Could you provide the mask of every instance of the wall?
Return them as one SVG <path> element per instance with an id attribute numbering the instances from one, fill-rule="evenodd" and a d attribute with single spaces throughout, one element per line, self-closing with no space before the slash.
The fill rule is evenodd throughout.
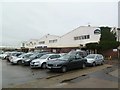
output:
<path id="1" fill-rule="evenodd" d="M 113 51 L 113 49 L 109 49 L 111 50 L 108 50 L 102 53 L 106 58 L 109 58 L 111 56 L 112 59 L 117 58 L 118 58 L 118 51 L 116 52 Z"/>
<path id="2" fill-rule="evenodd" d="M 72 47 L 70 48 L 75 47 L 80 47 L 80 45 L 86 46 L 85 45 L 86 43 L 97 42 L 99 42 L 101 34 L 94 34 L 94 31 L 99 28 L 95 27 L 81 26 L 75 29 L 60 37 L 61 36 L 51 35 L 48 34 L 39 39 L 35 40 L 31 40 L 25 43 L 30 45 L 24 47 L 29 48 L 35 48 L 35 46 L 40 45 L 42 45 L 42 44 L 39 44 L 39 42 L 44 41 L 46 42 L 43 44 L 44 45 L 45 45 L 49 48 L 63 48 Z M 74 41 L 74 37 L 78 36 L 82 36 L 84 35 L 90 35 L 90 39 L 75 40 Z M 57 42 L 55 43 L 49 43 L 49 40 L 55 40 L 53 39 L 57 39 Z M 33 44 L 32 46 L 30 43 L 31 42 L 36 43 L 36 45 Z"/>

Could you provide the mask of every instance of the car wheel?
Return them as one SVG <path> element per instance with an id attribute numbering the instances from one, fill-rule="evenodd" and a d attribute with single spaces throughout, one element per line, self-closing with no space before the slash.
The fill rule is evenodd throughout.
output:
<path id="1" fill-rule="evenodd" d="M 22 61 L 20 60 L 16 63 L 20 65 L 22 64 Z"/>
<path id="2" fill-rule="evenodd" d="M 92 65 L 94 68 L 96 65 L 96 63 L 94 61 Z"/>
<path id="3" fill-rule="evenodd" d="M 102 61 L 101 64 L 102 65 L 105 63 Z"/>
<path id="4" fill-rule="evenodd" d="M 61 70 L 63 73 L 67 71 L 67 67 L 65 66 L 64 65 L 61 69 Z"/>
<path id="5" fill-rule="evenodd" d="M 82 65 L 82 69 L 84 69 L 86 66 L 84 62 Z"/>
<path id="6" fill-rule="evenodd" d="M 46 63 L 43 63 L 41 67 L 44 69 L 46 68 Z"/>

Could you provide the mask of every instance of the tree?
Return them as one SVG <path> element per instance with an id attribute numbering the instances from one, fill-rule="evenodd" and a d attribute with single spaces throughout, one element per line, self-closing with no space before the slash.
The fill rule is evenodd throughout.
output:
<path id="1" fill-rule="evenodd" d="M 87 44 L 86 45 L 86 46 L 88 50 L 93 50 L 96 54 L 99 49 L 100 49 L 100 45 L 97 43 L 89 43 Z"/>
<path id="2" fill-rule="evenodd" d="M 98 43 L 90 43 L 86 44 L 87 49 L 91 50 L 95 50 L 96 49 L 98 51 L 105 51 L 105 50 L 117 48 L 120 44 L 120 43 L 116 41 L 115 33 L 114 35 L 111 31 L 110 33 L 111 28 L 109 27 L 100 27 L 101 31 L 101 35 L 100 42 Z"/>
<path id="3" fill-rule="evenodd" d="M 120 43 L 116 41 L 115 33 L 114 35 L 111 31 L 110 33 L 111 28 L 109 27 L 100 27 L 101 31 L 101 36 L 99 44 L 102 51 L 103 50 L 104 51 L 105 50 L 117 48 L 120 44 Z"/>
<path id="4" fill-rule="evenodd" d="M 100 47 L 98 43 L 90 43 L 86 44 L 87 49 L 92 49 L 92 50 L 96 49 L 100 49 L 98 48 Z"/>

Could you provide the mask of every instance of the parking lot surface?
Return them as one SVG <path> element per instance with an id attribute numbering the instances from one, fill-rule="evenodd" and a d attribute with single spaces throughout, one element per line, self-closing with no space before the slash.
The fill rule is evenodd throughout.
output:
<path id="1" fill-rule="evenodd" d="M 5 60 L 0 60 L 0 63 L 2 63 L 2 87 L 5 88 L 9 87 L 10 86 L 19 84 L 28 82 L 29 81 L 37 79 L 43 78 L 47 76 L 52 75 L 53 73 L 48 73 L 49 71 L 48 70 L 38 69 L 30 69 L 30 67 L 28 66 L 15 65 L 11 65 L 11 63 L 10 63 Z M 55 72 L 54 75 L 55 74 L 56 74 Z"/>
<path id="2" fill-rule="evenodd" d="M 79 69 L 70 71 L 65 73 L 51 72 L 49 70 L 45 69 L 30 69 L 30 67 L 18 65 L 12 65 L 8 62 L 6 62 L 6 60 L 1 61 L 2 65 L 2 84 L 3 88 L 38 88 L 118 88 L 118 77 L 115 76 L 118 76 L 118 67 L 115 65 L 105 64 L 100 66 L 92 67 L 87 67 L 84 69 Z"/>

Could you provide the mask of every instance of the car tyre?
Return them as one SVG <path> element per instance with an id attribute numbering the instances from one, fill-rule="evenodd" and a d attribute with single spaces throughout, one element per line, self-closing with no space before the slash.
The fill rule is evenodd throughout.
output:
<path id="1" fill-rule="evenodd" d="M 46 63 L 43 63 L 41 67 L 41 68 L 45 69 L 46 67 Z"/>
<path id="2" fill-rule="evenodd" d="M 19 65 L 23 64 L 22 63 L 22 61 L 20 60 L 16 63 Z"/>
<path id="3" fill-rule="evenodd" d="M 84 62 L 82 65 L 82 69 L 84 69 L 86 66 Z"/>
<path id="4" fill-rule="evenodd" d="M 61 69 L 61 70 L 63 73 L 67 72 L 67 67 L 65 66 L 64 65 Z"/>
<path id="5" fill-rule="evenodd" d="M 102 66 L 104 63 L 104 61 L 102 61 L 101 64 Z"/>
<path id="6" fill-rule="evenodd" d="M 95 61 L 94 63 L 93 61 L 92 66 L 95 67 L 96 65 Z"/>

